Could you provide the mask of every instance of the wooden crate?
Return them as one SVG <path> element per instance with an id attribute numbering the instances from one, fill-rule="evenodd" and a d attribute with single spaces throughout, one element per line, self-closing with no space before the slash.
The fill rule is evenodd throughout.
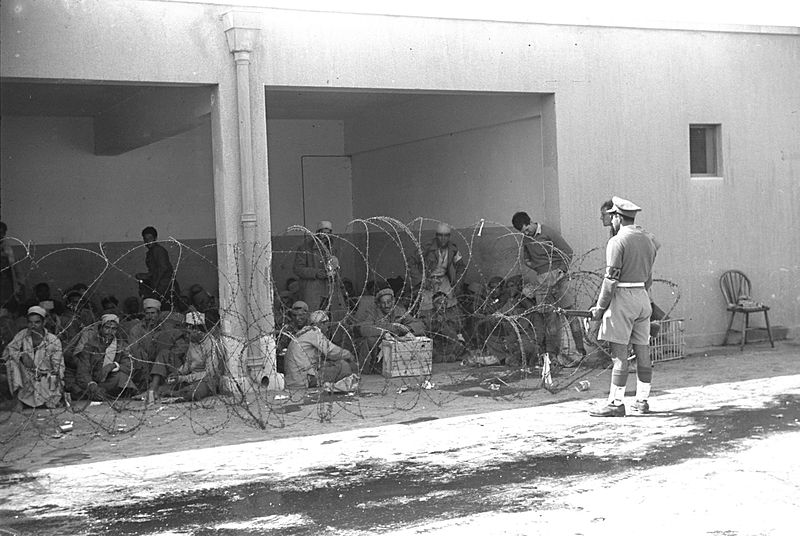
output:
<path id="1" fill-rule="evenodd" d="M 432 340 L 427 337 L 417 337 L 411 341 L 400 341 L 393 339 L 382 340 L 381 347 L 382 371 L 384 376 L 388 378 L 415 376 L 430 376 L 432 369 Z"/>

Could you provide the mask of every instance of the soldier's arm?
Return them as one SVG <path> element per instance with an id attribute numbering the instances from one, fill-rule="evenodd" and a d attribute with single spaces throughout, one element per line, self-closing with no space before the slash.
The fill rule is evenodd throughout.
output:
<path id="1" fill-rule="evenodd" d="M 606 250 L 606 268 L 599 296 L 596 305 L 592 308 L 593 318 L 598 319 L 609 306 L 614 293 L 620 278 L 622 262 L 622 250 L 616 240 L 613 239 L 609 241 Z"/>

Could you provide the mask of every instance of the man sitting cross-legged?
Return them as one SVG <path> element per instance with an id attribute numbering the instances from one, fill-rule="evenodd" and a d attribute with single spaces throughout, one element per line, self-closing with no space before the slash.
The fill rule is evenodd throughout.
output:
<path id="1" fill-rule="evenodd" d="M 432 357 L 433 362 L 451 362 L 459 360 L 468 352 L 462 332 L 463 327 L 457 307 L 448 307 L 448 297 L 446 293 L 439 291 L 432 296 L 434 308 L 421 314 L 426 326 L 426 332 L 433 342 Z"/>
<path id="2" fill-rule="evenodd" d="M 119 319 L 115 314 L 104 314 L 98 324 L 85 329 L 81 336 L 80 350 L 76 352 L 77 362 L 77 371 L 74 384 L 67 386 L 75 398 L 88 398 L 92 400 L 100 400 L 132 394 L 135 390 L 131 380 L 131 360 L 126 341 L 118 337 Z"/>
<path id="3" fill-rule="evenodd" d="M 376 297 L 377 308 L 366 310 L 364 316 L 355 318 L 356 345 L 359 362 L 363 373 L 379 373 L 376 361 L 376 355 L 380 348 L 380 342 L 386 332 L 398 336 L 424 336 L 425 328 L 423 322 L 410 315 L 403 306 L 395 302 L 394 293 L 391 289 L 386 288 L 377 292 Z"/>
<path id="4" fill-rule="evenodd" d="M 309 321 L 309 307 L 304 301 L 295 301 L 289 311 L 285 322 L 280 326 L 277 338 L 277 372 L 285 373 L 285 358 L 289 344 L 293 341 L 299 331 L 308 325 Z"/>
<path id="5" fill-rule="evenodd" d="M 285 385 L 290 388 L 301 388 L 312 387 L 316 385 L 333 384 L 351 376 L 357 371 L 354 357 L 351 352 L 336 345 L 329 340 L 325 332 L 329 318 L 323 310 L 313 311 L 309 317 L 309 324 L 296 333 L 288 347 L 285 360 Z"/>
<path id="6" fill-rule="evenodd" d="M 45 329 L 46 310 L 39 306 L 31 306 L 28 310 L 28 328 L 18 332 L 3 351 L 3 359 L 6 363 L 10 393 L 18 402 L 30 407 L 46 406 L 50 408 L 56 407 L 62 398 L 63 386 L 64 364 L 60 340 Z"/>
<path id="7" fill-rule="evenodd" d="M 165 382 L 169 387 L 169 395 L 178 399 L 197 401 L 215 394 L 219 386 L 219 382 L 225 359 L 224 350 L 215 333 L 215 326 L 207 330 L 205 314 L 197 312 L 188 312 L 185 323 L 181 328 L 167 329 L 158 336 L 159 351 L 151 368 L 151 378 L 146 400 L 148 404 L 154 403 L 159 397 Z"/>
<path id="8" fill-rule="evenodd" d="M 152 366 L 160 349 L 158 342 L 160 334 L 166 330 L 172 329 L 182 324 L 185 317 L 178 313 L 171 313 L 167 311 L 161 311 L 161 302 L 152 298 L 144 298 L 143 303 L 143 319 L 132 321 L 129 325 L 128 339 L 130 343 L 130 350 L 133 361 L 133 380 L 137 388 L 141 391 L 146 390 L 149 382 Z"/>

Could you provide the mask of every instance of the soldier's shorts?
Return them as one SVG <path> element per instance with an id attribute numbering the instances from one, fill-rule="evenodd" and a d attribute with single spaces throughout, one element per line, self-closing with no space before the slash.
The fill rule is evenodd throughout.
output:
<path id="1" fill-rule="evenodd" d="M 615 343 L 626 344 L 630 343 L 644 345 L 649 344 L 650 328 L 650 318 L 652 311 L 649 295 L 643 287 L 623 288 L 616 287 L 611 302 L 602 319 L 598 339 Z"/>

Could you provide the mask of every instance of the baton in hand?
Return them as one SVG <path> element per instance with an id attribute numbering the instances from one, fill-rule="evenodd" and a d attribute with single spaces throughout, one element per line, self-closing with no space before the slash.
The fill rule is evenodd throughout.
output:
<path id="1" fill-rule="evenodd" d="M 563 309 L 557 308 L 556 312 L 565 316 L 570 316 L 590 318 L 593 316 L 590 310 L 587 310 Z"/>

